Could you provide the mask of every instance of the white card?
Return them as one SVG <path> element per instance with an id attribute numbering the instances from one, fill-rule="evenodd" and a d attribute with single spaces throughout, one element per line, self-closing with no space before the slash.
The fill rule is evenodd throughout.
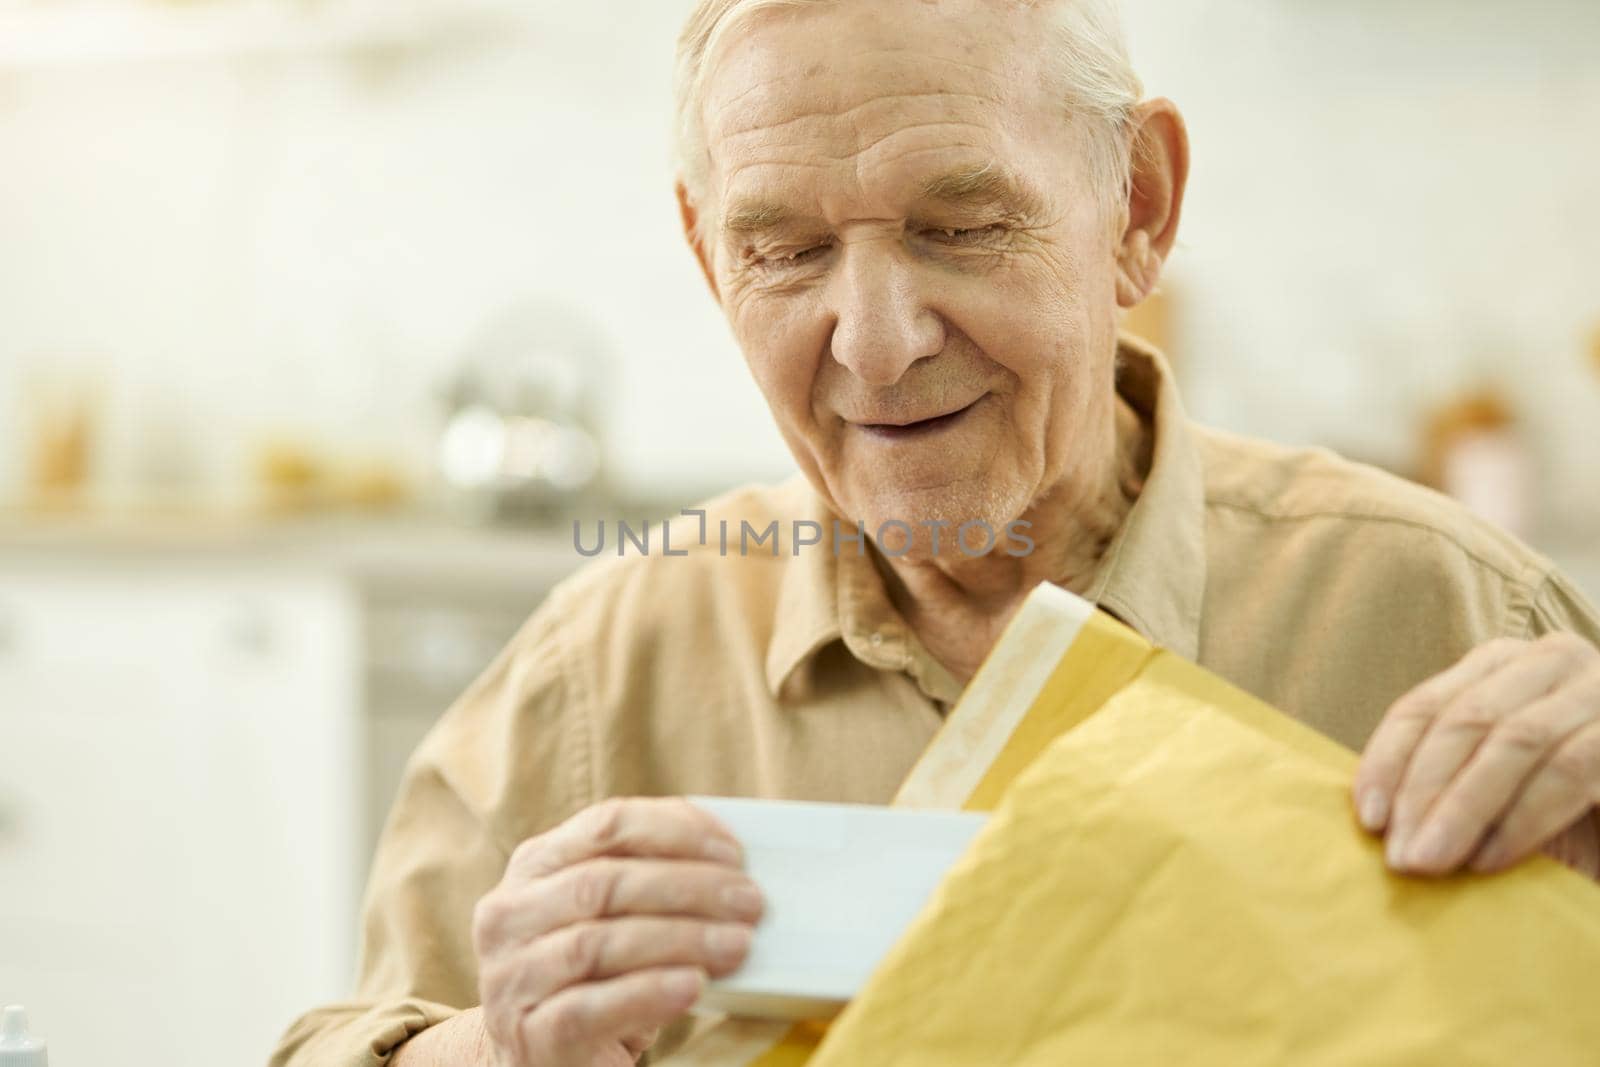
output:
<path id="1" fill-rule="evenodd" d="M 932 892 L 986 822 L 983 814 L 842 804 L 701 797 L 689 799 L 722 820 L 745 847 L 747 871 L 766 896 L 766 910 L 745 963 L 735 974 L 710 983 L 696 1008 L 734 1015 L 778 1019 L 816 1019 L 832 1017 L 850 1000 L 923 907 Z"/>

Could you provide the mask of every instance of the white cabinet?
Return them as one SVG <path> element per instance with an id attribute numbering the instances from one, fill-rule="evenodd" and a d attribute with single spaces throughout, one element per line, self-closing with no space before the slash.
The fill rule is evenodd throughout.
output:
<path id="1" fill-rule="evenodd" d="M 283 1026 L 301 1009 L 348 994 L 355 945 L 352 934 L 361 865 L 360 624 L 357 600 L 345 581 L 313 571 L 227 570 L 145 560 L 138 565 L 68 566 L 61 562 L 0 570 L 0 1001 L 26 1003 L 61 1067 L 114 1063 L 130 1067 L 225 1067 L 262 1064 Z"/>

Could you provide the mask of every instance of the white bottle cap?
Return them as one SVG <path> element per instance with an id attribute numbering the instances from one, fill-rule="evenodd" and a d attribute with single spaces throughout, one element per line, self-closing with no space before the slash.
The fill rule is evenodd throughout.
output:
<path id="1" fill-rule="evenodd" d="M 27 1011 L 21 1006 L 7 1006 L 0 1017 L 0 1067 L 47 1067 L 47 1054 L 44 1042 L 29 1035 Z"/>

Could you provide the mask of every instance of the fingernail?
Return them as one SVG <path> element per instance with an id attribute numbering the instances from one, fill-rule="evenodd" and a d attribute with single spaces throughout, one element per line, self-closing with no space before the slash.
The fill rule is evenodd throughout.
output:
<path id="1" fill-rule="evenodd" d="M 729 887 L 723 891 L 723 899 L 726 906 L 736 914 L 755 917 L 763 911 L 764 899 L 758 888 L 753 885 L 746 884 Z"/>
<path id="2" fill-rule="evenodd" d="M 1424 828 L 1410 844 L 1405 853 L 1407 863 L 1410 867 L 1433 869 L 1442 866 L 1446 858 L 1446 852 L 1449 844 L 1445 828 L 1438 825 L 1431 825 Z"/>
<path id="3" fill-rule="evenodd" d="M 703 986 L 703 976 L 699 970 L 687 970 L 670 973 L 663 980 L 666 993 L 671 998 L 675 1000 L 690 1001 L 698 998 Z"/>
<path id="4" fill-rule="evenodd" d="M 714 926 L 707 930 L 705 938 L 707 948 L 712 955 L 720 959 L 730 959 L 740 957 L 747 951 L 751 943 L 752 932 L 748 927 L 737 925 Z"/>
<path id="5" fill-rule="evenodd" d="M 1371 832 L 1376 832 L 1382 829 L 1388 817 L 1388 800 L 1382 790 L 1374 788 L 1366 791 L 1360 803 L 1359 816 L 1364 827 Z"/>
<path id="6" fill-rule="evenodd" d="M 704 855 L 714 862 L 737 866 L 741 863 L 741 855 L 737 846 L 723 838 L 712 838 L 704 845 Z"/>
<path id="7" fill-rule="evenodd" d="M 1406 865 L 1406 848 L 1407 840 L 1405 836 L 1392 830 L 1386 843 L 1385 854 L 1386 862 L 1391 869 L 1402 870 Z"/>

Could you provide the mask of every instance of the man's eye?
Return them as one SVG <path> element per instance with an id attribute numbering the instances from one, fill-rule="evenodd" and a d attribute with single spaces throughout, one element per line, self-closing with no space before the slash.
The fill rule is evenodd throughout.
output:
<path id="1" fill-rule="evenodd" d="M 797 249 L 760 253 L 752 253 L 749 257 L 749 262 L 761 269 L 780 269 L 794 267 L 805 263 L 826 252 L 830 246 L 826 244 L 819 244 Z"/>
<path id="2" fill-rule="evenodd" d="M 924 232 L 934 239 L 953 244 L 973 243 L 994 236 L 1000 229 L 999 224 L 980 227 L 968 228 L 934 228 Z"/>
<path id="3" fill-rule="evenodd" d="M 815 245 L 782 256 L 782 262 L 789 263 L 799 263 L 815 257 L 825 251 L 828 246 L 822 245 Z"/>

